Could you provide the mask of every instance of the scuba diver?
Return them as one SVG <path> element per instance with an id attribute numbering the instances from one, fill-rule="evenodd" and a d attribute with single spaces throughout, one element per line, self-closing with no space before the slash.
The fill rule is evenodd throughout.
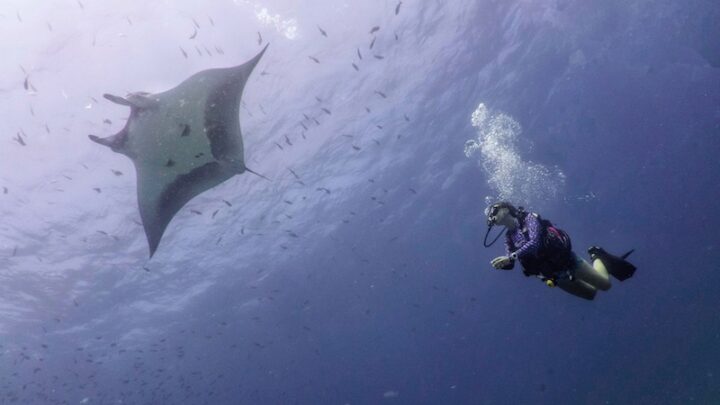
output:
<path id="1" fill-rule="evenodd" d="M 611 286 L 609 275 L 623 282 L 634 274 L 636 267 L 625 260 L 634 250 L 630 251 L 619 257 L 610 254 L 600 247 L 592 246 L 588 250 L 593 266 L 573 252 L 570 238 L 568 234 L 537 214 L 525 211 L 521 206 L 517 208 L 508 202 L 502 201 L 490 206 L 487 213 L 487 222 L 488 228 L 484 241 L 484 247 L 490 247 L 500 238 L 502 232 L 488 245 L 487 240 L 493 226 L 497 225 L 506 227 L 505 237 L 506 255 L 497 257 L 491 261 L 491 265 L 497 270 L 511 270 L 517 260 L 521 263 L 525 277 L 533 275 L 541 279 L 549 287 L 557 287 L 571 294 L 589 300 L 593 300 L 598 290 L 607 291 Z"/>

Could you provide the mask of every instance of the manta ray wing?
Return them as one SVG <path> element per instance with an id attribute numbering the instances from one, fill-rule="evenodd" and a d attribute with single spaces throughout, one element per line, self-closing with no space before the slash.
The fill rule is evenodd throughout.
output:
<path id="1" fill-rule="evenodd" d="M 109 95 L 105 96 L 108 100 L 131 107 L 131 112 L 125 127 L 115 135 L 105 138 L 90 135 L 90 139 L 130 158 L 136 167 L 139 208 L 150 251 L 150 257 L 154 254 L 168 225 L 176 213 L 192 198 L 238 174 L 246 172 L 243 144 L 240 127 L 239 112 L 242 93 L 249 76 L 267 48 L 267 46 L 249 62 L 234 67 L 204 70 L 193 75 L 174 88 L 158 94 L 134 93 L 125 98 Z"/>

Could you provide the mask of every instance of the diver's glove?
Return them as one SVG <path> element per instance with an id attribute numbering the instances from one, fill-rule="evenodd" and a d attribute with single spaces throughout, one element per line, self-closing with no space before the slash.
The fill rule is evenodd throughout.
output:
<path id="1" fill-rule="evenodd" d="M 554 287 L 557 285 L 555 280 L 551 278 L 548 278 L 544 280 L 545 284 L 549 287 Z"/>
<path id="2" fill-rule="evenodd" d="M 501 257 L 497 257 L 491 261 L 491 265 L 496 269 L 501 270 L 499 269 L 507 270 L 511 269 L 514 265 L 514 260 L 507 256 L 499 256 Z"/>

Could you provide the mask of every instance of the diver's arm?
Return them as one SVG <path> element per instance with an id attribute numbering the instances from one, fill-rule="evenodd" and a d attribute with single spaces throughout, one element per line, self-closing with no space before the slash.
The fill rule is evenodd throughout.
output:
<path id="1" fill-rule="evenodd" d="M 511 245 L 512 244 L 511 237 L 506 233 L 505 247 L 506 251 L 506 256 L 501 256 L 497 257 L 491 261 L 491 265 L 496 269 L 501 270 L 510 270 L 514 268 L 515 260 L 510 257 Z"/>
<path id="2" fill-rule="evenodd" d="M 517 259 L 529 254 L 535 254 L 538 250 L 541 244 L 540 238 L 541 226 L 539 219 L 535 215 L 529 214 L 525 217 L 525 225 L 528 231 L 528 235 L 529 241 L 509 255 L 513 259 Z"/>
<path id="3" fill-rule="evenodd" d="M 515 261 L 510 258 L 511 257 L 505 256 L 501 256 L 497 257 L 491 261 L 491 265 L 496 269 L 501 270 L 509 270 L 513 269 Z"/>

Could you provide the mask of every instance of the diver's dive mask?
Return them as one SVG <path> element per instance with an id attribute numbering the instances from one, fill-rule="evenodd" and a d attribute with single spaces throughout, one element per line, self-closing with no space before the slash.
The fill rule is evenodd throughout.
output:
<path id="1" fill-rule="evenodd" d="M 489 210 L 487 218 L 487 224 L 490 228 L 491 227 L 496 224 L 495 221 L 496 221 L 496 217 L 501 207 L 499 204 L 495 204 L 489 208 Z"/>
<path id="2" fill-rule="evenodd" d="M 499 233 L 493 240 L 490 244 L 487 243 L 487 239 L 489 235 L 490 231 L 494 225 L 496 225 L 497 216 L 500 209 L 504 207 L 498 203 L 492 205 L 489 209 L 487 217 L 487 224 L 488 228 L 484 240 L 484 246 L 489 247 L 496 243 L 499 238 L 503 234 L 504 230 Z"/>

